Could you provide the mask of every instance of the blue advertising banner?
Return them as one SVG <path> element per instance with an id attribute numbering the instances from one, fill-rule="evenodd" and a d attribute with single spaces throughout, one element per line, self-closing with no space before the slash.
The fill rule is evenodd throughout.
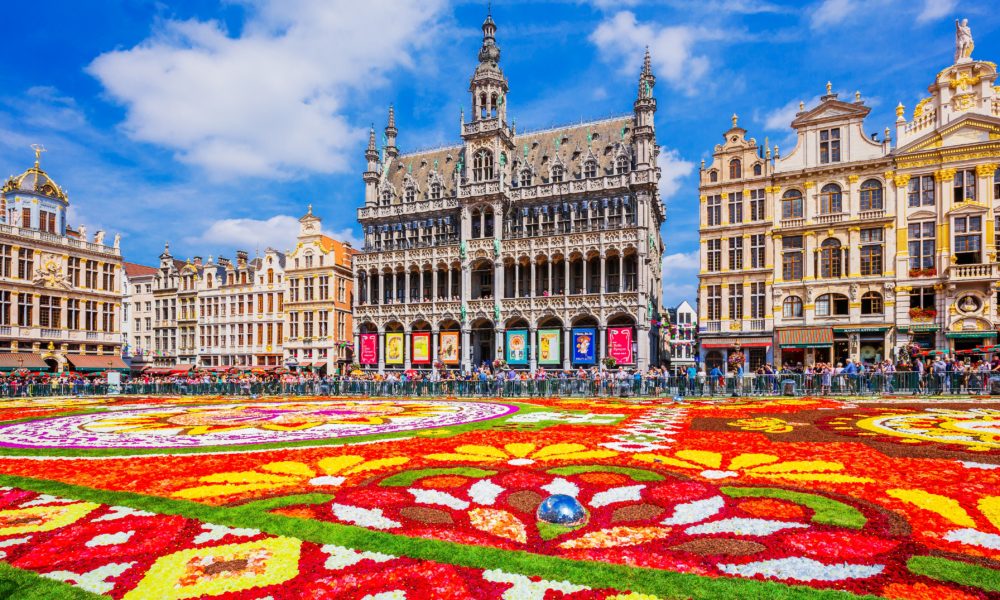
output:
<path id="1" fill-rule="evenodd" d="M 574 328 L 572 331 L 572 362 L 575 364 L 594 364 L 596 360 L 595 346 L 597 341 L 595 328 Z"/>
<path id="2" fill-rule="evenodd" d="M 525 330 L 511 330 L 506 332 L 506 360 L 509 365 L 524 365 L 528 364 L 528 332 Z"/>

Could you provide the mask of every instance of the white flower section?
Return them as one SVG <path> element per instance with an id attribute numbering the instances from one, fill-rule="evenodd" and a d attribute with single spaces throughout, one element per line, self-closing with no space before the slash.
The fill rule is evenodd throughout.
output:
<path id="1" fill-rule="evenodd" d="M 513 585 L 501 596 L 505 600 L 544 600 L 547 591 L 552 590 L 566 594 L 589 590 L 590 588 L 569 583 L 568 581 L 550 581 L 546 580 L 534 581 L 524 575 L 507 573 L 497 569 L 484 571 L 483 576 L 484 580 L 496 583 L 508 583 Z"/>
<path id="2" fill-rule="evenodd" d="M 321 477 L 316 477 L 309 480 L 309 484 L 316 486 L 339 486 L 345 481 L 345 477 L 331 476 L 319 476 Z"/>
<path id="3" fill-rule="evenodd" d="M 715 515 L 723 509 L 725 501 L 721 496 L 715 496 L 710 498 L 677 505 L 672 516 L 661 522 L 665 525 L 684 525 L 696 523 L 703 521 Z"/>
<path id="4" fill-rule="evenodd" d="M 829 565 L 808 558 L 794 557 L 774 559 L 742 564 L 717 564 L 718 569 L 728 574 L 746 577 L 761 576 L 774 579 L 804 581 L 838 581 L 846 579 L 856 579 L 872 577 L 881 573 L 884 569 L 885 565 L 858 565 L 845 563 Z"/>
<path id="5" fill-rule="evenodd" d="M 367 509 L 339 504 L 332 504 L 332 510 L 334 515 L 337 519 L 360 526 L 378 529 L 389 529 L 401 527 L 401 523 L 395 521 L 386 517 L 381 509 Z"/>
<path id="6" fill-rule="evenodd" d="M 507 464 L 515 466 L 524 466 L 534 464 L 535 462 L 534 460 L 527 458 L 513 458 L 515 459 L 508 460 Z"/>
<path id="7" fill-rule="evenodd" d="M 493 505 L 497 498 L 505 489 L 497 485 L 487 479 L 477 481 L 469 488 L 469 497 L 474 503 L 485 506 L 489 506 Z"/>
<path id="8" fill-rule="evenodd" d="M 970 461 L 958 461 L 966 468 L 975 469 L 992 470 L 1000 468 L 1000 464 L 992 464 L 982 463 Z"/>
<path id="9" fill-rule="evenodd" d="M 435 505 L 442 505 L 457 510 L 467 509 L 470 505 L 467 501 L 460 499 L 450 494 L 436 490 L 428 490 L 412 488 L 407 490 L 414 496 L 416 503 Z"/>
<path id="10" fill-rule="evenodd" d="M 590 501 L 590 505 L 594 507 L 602 507 L 610 504 L 629 501 L 637 501 L 641 499 L 641 491 L 647 486 L 643 485 L 634 485 L 609 489 L 595 494 Z"/>
<path id="11" fill-rule="evenodd" d="M 376 552 L 359 551 L 344 547 L 335 545 L 325 545 L 321 548 L 329 557 L 323 566 L 329 570 L 340 570 L 354 565 L 364 560 L 372 560 L 378 563 L 386 562 L 395 558 L 395 556 Z"/>
<path id="12" fill-rule="evenodd" d="M 202 529 L 206 532 L 200 534 L 193 539 L 193 543 L 197 545 L 209 542 L 218 541 L 227 535 L 231 535 L 239 537 L 252 537 L 260 534 L 260 530 L 247 528 L 233 528 L 207 523 L 202 525 Z"/>
<path id="13" fill-rule="evenodd" d="M 88 547 L 95 547 L 117 545 L 125 543 L 135 535 L 135 531 L 128 531 L 109 534 L 99 534 L 84 544 Z"/>
<path id="14" fill-rule="evenodd" d="M 545 486 L 541 486 L 541 489 L 546 491 L 553 495 L 561 494 L 576 498 L 581 490 L 573 483 L 563 478 L 557 478 Z"/>
<path id="15" fill-rule="evenodd" d="M 807 528 L 807 525 L 799 523 L 747 518 L 730 518 L 717 521 L 693 526 L 686 529 L 686 534 L 691 535 L 729 533 L 737 535 L 765 536 L 788 528 Z"/>
<path id="16" fill-rule="evenodd" d="M 655 443 L 629 442 L 606 442 L 598 445 L 606 448 L 620 452 L 627 453 L 643 453 L 668 448 L 669 446 L 665 444 Z M 664 439 L 665 442 L 672 442 L 672 439 Z"/>
<path id="17" fill-rule="evenodd" d="M 943 539 L 951 542 L 955 542 L 982 547 L 994 550 L 1000 550 L 1000 535 L 979 531 L 975 529 L 966 528 L 948 532 Z"/>
<path id="18" fill-rule="evenodd" d="M 156 516 L 155 513 L 133 509 L 128 507 L 114 506 L 104 515 L 93 520 L 95 522 L 100 522 L 120 519 L 128 516 L 147 517 Z"/>
<path id="19" fill-rule="evenodd" d="M 405 591 L 401 590 L 394 590 L 392 591 L 382 592 L 375 594 L 369 594 L 363 597 L 362 600 L 406 600 L 407 597 Z"/>
<path id="20" fill-rule="evenodd" d="M 114 588 L 114 584 L 105 580 L 119 576 L 136 563 L 130 562 L 128 563 L 111 563 L 88 572 L 80 574 L 68 571 L 55 571 L 48 573 L 43 573 L 42 576 L 59 581 L 72 584 L 85 590 L 97 594 L 106 594 Z"/>
<path id="21" fill-rule="evenodd" d="M 31 501 L 25 502 L 20 505 L 23 508 L 52 504 L 68 504 L 77 502 L 77 500 L 56 497 L 48 494 L 43 494 Z"/>
<path id="22" fill-rule="evenodd" d="M 570 424 L 612 424 L 625 417 L 625 414 L 594 414 L 590 413 L 582 414 L 575 414 L 560 412 L 535 412 L 533 413 L 518 414 L 508 419 L 508 422 L 521 423 L 560 422 Z"/>
<path id="23" fill-rule="evenodd" d="M 737 477 L 738 473 L 733 471 L 723 470 L 705 470 L 700 473 L 703 478 L 715 480 Z"/>

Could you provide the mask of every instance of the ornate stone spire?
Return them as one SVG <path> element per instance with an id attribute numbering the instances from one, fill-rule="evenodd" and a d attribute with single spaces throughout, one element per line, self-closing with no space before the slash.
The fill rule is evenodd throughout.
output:
<path id="1" fill-rule="evenodd" d="M 372 162 L 377 161 L 378 157 L 378 152 L 376 144 L 376 139 L 373 124 L 370 128 L 370 132 L 368 144 L 365 155 L 367 161 Z"/>
<path id="2" fill-rule="evenodd" d="M 385 129 L 386 145 L 385 152 L 391 158 L 395 158 L 398 154 L 398 149 L 396 145 L 396 138 L 398 131 L 395 124 L 394 106 L 390 103 L 388 114 L 388 123 Z"/>

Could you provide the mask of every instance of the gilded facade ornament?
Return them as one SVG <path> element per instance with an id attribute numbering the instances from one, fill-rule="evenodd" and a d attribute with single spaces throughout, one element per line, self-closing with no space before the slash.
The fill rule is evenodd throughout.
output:
<path id="1" fill-rule="evenodd" d="M 815 187 L 816 183 L 812 181 L 808 181 L 804 182 L 803 186 L 805 189 L 809 189 Z"/>
<path id="2" fill-rule="evenodd" d="M 939 182 L 952 181 L 956 172 L 956 168 L 944 168 L 934 172 L 935 180 Z"/>
<path id="3" fill-rule="evenodd" d="M 855 183 L 859 180 L 859 176 L 858 175 L 852 174 L 853 175 L 849 175 L 847 179 L 849 183 Z"/>
<path id="4" fill-rule="evenodd" d="M 976 165 L 976 170 L 977 176 L 982 177 L 992 177 L 994 174 L 998 166 L 996 163 L 988 163 L 984 164 Z"/>
<path id="5" fill-rule="evenodd" d="M 895 175 L 893 179 L 894 183 L 897 188 L 901 188 L 907 186 L 911 176 L 908 174 L 901 174 L 899 175 Z"/>

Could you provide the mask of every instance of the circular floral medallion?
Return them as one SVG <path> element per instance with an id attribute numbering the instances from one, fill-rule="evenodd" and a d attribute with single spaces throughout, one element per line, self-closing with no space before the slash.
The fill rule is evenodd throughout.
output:
<path id="1" fill-rule="evenodd" d="M 306 441 L 389 433 L 452 426 L 500 417 L 515 412 L 518 408 L 507 404 L 468 402 L 336 400 L 328 401 L 284 403 L 263 402 L 143 409 L 45 419 L 0 426 L 0 446 L 18 448 L 187 448 Z"/>
<path id="2" fill-rule="evenodd" d="M 879 435 L 879 440 L 911 444 L 937 444 L 954 445 L 978 452 L 1000 452 L 1000 410 L 985 408 L 952 409 L 946 408 L 927 408 L 929 409 L 909 412 L 895 411 L 869 416 L 857 414 L 834 417 L 823 422 L 822 427 L 837 429 L 839 434 L 854 435 Z"/>

